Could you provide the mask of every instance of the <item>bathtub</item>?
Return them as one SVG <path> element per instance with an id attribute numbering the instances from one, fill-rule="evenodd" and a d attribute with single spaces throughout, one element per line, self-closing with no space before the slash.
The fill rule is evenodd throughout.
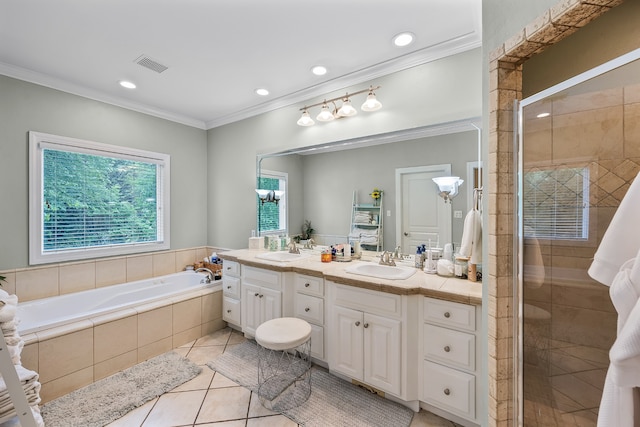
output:
<path id="1" fill-rule="evenodd" d="M 170 303 L 173 298 L 204 290 L 216 291 L 221 288 L 221 280 L 208 283 L 201 283 L 207 274 L 190 271 L 176 273 L 147 279 L 57 296 L 19 303 L 17 310 L 17 316 L 19 320 L 18 331 L 21 335 L 25 335 L 52 328 L 111 313 L 125 309 L 164 300 Z"/>

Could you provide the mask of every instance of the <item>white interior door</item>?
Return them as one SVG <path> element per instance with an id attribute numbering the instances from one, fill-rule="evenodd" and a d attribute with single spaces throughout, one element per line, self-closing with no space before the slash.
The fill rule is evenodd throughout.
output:
<path id="1" fill-rule="evenodd" d="M 397 242 L 401 245 L 403 254 L 415 254 L 417 245 L 428 244 L 430 239 L 433 247 L 440 247 L 451 241 L 451 204 L 445 202 L 438 194 L 436 184 L 432 181 L 434 177 L 451 175 L 451 164 L 396 169 L 396 192 L 397 196 L 396 207 L 397 214 L 396 229 Z"/>

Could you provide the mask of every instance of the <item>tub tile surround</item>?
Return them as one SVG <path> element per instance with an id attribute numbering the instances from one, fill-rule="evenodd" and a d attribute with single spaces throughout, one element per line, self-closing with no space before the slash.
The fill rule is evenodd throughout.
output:
<path id="1" fill-rule="evenodd" d="M 174 297 L 167 301 L 159 301 L 56 327 L 23 336 L 25 344 L 21 361 L 25 367 L 39 372 L 42 385 L 41 398 L 46 402 L 138 363 L 193 341 L 221 329 L 226 325 L 222 320 L 222 290 L 208 289 Z M 17 294 L 20 301 L 42 298 L 174 273 L 210 254 L 218 248 L 200 247 L 157 253 L 69 263 L 5 271 L 0 273 L 8 278 L 2 289 Z"/>
<path id="2" fill-rule="evenodd" d="M 224 251 L 214 247 L 198 247 L 192 248 L 99 259 L 4 270 L 0 271 L 0 275 L 6 276 L 7 280 L 2 286 L 5 291 L 16 294 L 21 302 L 98 288 L 101 287 L 166 275 L 184 270 L 185 266 L 201 260 L 215 251 Z"/>
<path id="3" fill-rule="evenodd" d="M 624 0 L 563 0 L 533 21 L 498 48 L 489 53 L 489 154 L 488 227 L 486 231 L 488 242 L 487 294 L 489 307 L 512 307 L 514 270 L 512 248 L 514 224 L 514 184 L 513 155 L 513 101 L 522 99 L 522 64 L 529 58 L 568 36 L 617 5 L 621 4 Z M 513 424 L 513 395 L 515 376 L 513 366 L 513 310 L 488 310 L 488 320 L 489 426 L 508 426 Z"/>

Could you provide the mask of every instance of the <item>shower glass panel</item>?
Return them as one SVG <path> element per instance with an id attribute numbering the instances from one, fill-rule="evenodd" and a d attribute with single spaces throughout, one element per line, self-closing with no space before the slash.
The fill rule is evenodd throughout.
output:
<path id="1" fill-rule="evenodd" d="M 519 145 L 518 150 L 518 259 L 519 271 L 515 294 L 519 320 L 518 342 L 519 426 L 595 426 L 606 373 L 609 364 L 608 351 L 615 340 L 617 315 L 609 296 L 609 288 L 592 279 L 586 274 L 604 233 L 629 186 L 640 170 L 640 51 L 633 52 L 522 101 L 518 110 Z"/>

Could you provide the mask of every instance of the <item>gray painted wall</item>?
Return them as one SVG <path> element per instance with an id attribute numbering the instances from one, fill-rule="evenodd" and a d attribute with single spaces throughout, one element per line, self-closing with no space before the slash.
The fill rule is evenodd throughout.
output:
<path id="1" fill-rule="evenodd" d="M 206 245 L 207 206 L 206 201 L 207 165 L 204 154 L 207 150 L 206 135 L 204 131 L 48 88 L 0 75 L 0 269 L 22 268 L 28 266 L 28 131 L 36 131 L 171 154 L 171 249 Z"/>
<path id="2" fill-rule="evenodd" d="M 209 222 L 208 243 L 219 247 L 236 248 L 246 247 L 251 230 L 255 228 L 255 155 L 365 136 L 480 116 L 481 112 L 481 49 L 475 49 L 470 51 L 412 68 L 334 93 L 326 93 L 326 99 L 365 88 L 372 84 L 383 86 L 376 93 L 384 108 L 374 113 L 360 112 L 357 116 L 304 128 L 296 125 L 302 105 L 295 105 L 241 121 L 209 130 L 208 135 L 210 172 L 209 177 Z M 358 104 L 364 102 L 364 94 L 352 102 Z M 290 225 L 293 231 L 301 226 L 291 221 Z M 310 99 L 309 104 L 317 102 L 322 99 Z"/>

